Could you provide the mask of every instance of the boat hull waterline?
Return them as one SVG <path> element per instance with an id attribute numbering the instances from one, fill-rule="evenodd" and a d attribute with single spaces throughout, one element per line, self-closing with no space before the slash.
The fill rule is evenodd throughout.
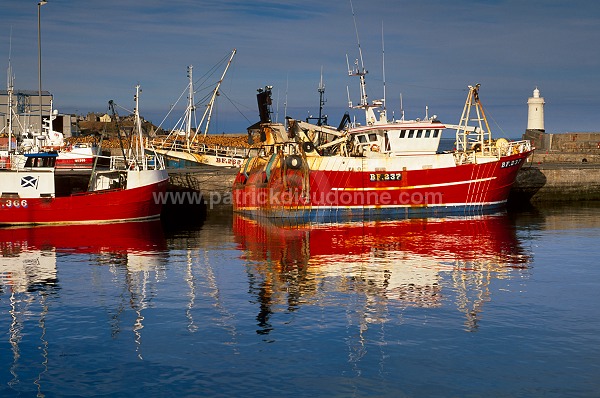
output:
<path id="1" fill-rule="evenodd" d="M 479 211 L 494 211 L 505 206 L 517 173 L 532 151 L 527 151 L 484 163 L 466 164 L 446 168 L 413 170 L 393 166 L 395 159 L 381 160 L 340 157 L 306 157 L 298 169 L 287 168 L 285 158 L 282 154 L 281 168 L 256 161 L 243 165 L 234 183 L 233 192 L 234 210 L 241 213 L 278 218 L 311 219 L 334 216 L 359 216 L 363 215 L 400 217 L 407 216 L 432 216 Z"/>

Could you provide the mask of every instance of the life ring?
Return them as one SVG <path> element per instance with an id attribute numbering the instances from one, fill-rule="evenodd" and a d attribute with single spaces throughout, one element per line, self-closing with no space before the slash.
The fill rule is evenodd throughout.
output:
<path id="1" fill-rule="evenodd" d="M 311 142 L 304 142 L 302 145 L 304 152 L 312 152 L 315 148 L 314 144 Z"/>
<path id="2" fill-rule="evenodd" d="M 301 167 L 302 163 L 302 158 L 298 155 L 289 155 L 286 159 L 286 166 L 291 169 L 298 169 Z"/>
<path id="3" fill-rule="evenodd" d="M 378 145 L 377 144 L 373 144 L 372 146 L 371 144 L 370 150 L 373 152 L 379 152 L 380 149 Z"/>

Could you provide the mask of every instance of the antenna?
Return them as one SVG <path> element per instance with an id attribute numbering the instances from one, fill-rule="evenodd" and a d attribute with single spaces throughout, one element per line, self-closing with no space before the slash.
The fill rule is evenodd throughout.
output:
<path id="1" fill-rule="evenodd" d="M 385 54 L 384 39 L 383 20 L 382 23 L 382 63 L 383 83 L 383 109 L 385 112 L 386 108 L 386 88 L 385 67 Z"/>
<path id="2" fill-rule="evenodd" d="M 12 44 L 12 25 L 10 30 L 9 49 L 8 63 L 7 76 L 7 87 L 12 87 L 13 81 L 13 77 L 11 64 Z"/>
<path id="3" fill-rule="evenodd" d="M 353 18 L 358 47 L 359 53 L 360 65 L 359 67 L 358 60 L 355 61 L 356 69 L 355 73 L 350 73 L 350 75 L 355 75 L 359 77 L 360 81 L 361 98 L 360 102 L 360 106 L 366 110 L 368 108 L 368 104 L 366 90 L 365 76 L 367 72 L 364 67 L 364 65 L 360 43 L 355 13 L 353 7 L 352 1 L 350 0 L 350 4 Z"/>
<path id="4" fill-rule="evenodd" d="M 285 93 L 284 112 L 284 117 L 286 121 L 287 119 L 287 114 L 288 96 L 289 78 L 289 71 L 286 77 L 286 89 Z"/>
<path id="5" fill-rule="evenodd" d="M 401 120 L 404 120 L 404 116 L 403 101 L 402 93 L 400 93 L 400 106 L 401 116 Z"/>
<path id="6" fill-rule="evenodd" d="M 275 123 L 279 122 L 278 121 L 279 109 L 279 95 L 280 91 L 278 87 L 277 93 L 276 108 L 275 119 Z"/>
<path id="7" fill-rule="evenodd" d="M 323 76 L 323 66 L 321 66 L 320 81 L 318 88 L 318 92 L 320 92 L 324 91 Z"/>
<path id="8" fill-rule="evenodd" d="M 352 108 L 352 102 L 350 98 L 349 89 L 347 85 L 347 91 L 348 103 L 348 107 L 351 108 Z"/>
<path id="9" fill-rule="evenodd" d="M 364 65 L 360 43 L 358 32 L 356 19 L 355 14 L 353 7 L 352 0 L 350 0 L 350 4 L 353 17 L 354 24 L 357 41 L 359 53 L 360 63 L 361 70 L 358 72 L 364 72 Z"/>
<path id="10" fill-rule="evenodd" d="M 354 74 L 352 69 L 350 68 L 348 56 L 346 53 L 347 67 L 349 76 L 352 76 Z"/>
<path id="11" fill-rule="evenodd" d="M 320 126 L 323 124 L 323 117 L 322 112 L 325 101 L 324 96 L 325 89 L 323 81 L 323 66 L 321 66 L 321 70 L 319 88 L 318 86 L 319 98 L 319 114 L 318 121 L 317 125 Z M 327 119 L 325 116 L 325 124 L 327 123 Z"/>

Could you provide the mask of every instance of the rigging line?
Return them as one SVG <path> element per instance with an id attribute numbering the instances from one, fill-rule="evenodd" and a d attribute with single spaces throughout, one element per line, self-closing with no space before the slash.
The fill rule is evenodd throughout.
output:
<path id="1" fill-rule="evenodd" d="M 495 120 L 492 114 L 487 111 L 487 108 L 484 108 L 483 105 L 480 106 L 484 109 L 485 115 L 490 117 L 495 125 L 496 125 L 501 132 L 504 137 L 506 137 L 506 134 L 502 128 Z M 490 133 L 489 130 L 488 133 Z"/>
<path id="2" fill-rule="evenodd" d="M 227 95 L 227 94 L 222 93 L 229 102 L 234 107 L 236 111 L 238 111 L 241 116 L 249 123 L 252 124 L 252 123 L 242 112 L 235 104 Z"/>
<path id="3" fill-rule="evenodd" d="M 119 105 L 118 103 L 114 102 L 112 103 L 117 107 L 130 113 L 134 113 L 133 111 L 124 107 Z"/>
<path id="4" fill-rule="evenodd" d="M 404 84 L 404 86 L 411 87 L 428 89 L 435 90 L 452 91 L 463 92 L 467 92 L 468 90 L 469 89 L 461 88 L 453 88 L 437 87 L 420 85 L 412 84 Z"/>
<path id="5" fill-rule="evenodd" d="M 211 96 L 212 96 L 213 93 L 219 82 L 215 82 L 217 83 L 214 83 L 209 86 L 203 87 L 202 89 L 198 89 L 194 90 L 195 95 L 196 94 L 200 94 L 201 91 L 205 92 L 204 97 L 199 101 L 197 101 L 195 105 L 199 104 L 204 100 Z"/>
<path id="6" fill-rule="evenodd" d="M 202 80 L 205 82 L 207 81 L 209 77 L 213 76 L 217 71 L 221 69 L 220 67 L 230 58 L 231 54 L 230 53 L 225 56 L 206 72 L 198 79 L 196 80 L 195 85 Z M 198 85 L 202 86 L 202 83 Z"/>
<path id="7" fill-rule="evenodd" d="M 160 128 L 161 128 L 163 124 L 175 108 L 176 106 L 183 97 L 188 91 L 189 88 L 189 84 L 188 84 L 174 104 L 169 107 L 170 108 L 169 110 L 163 119 L 157 127 Z"/>
<path id="8" fill-rule="evenodd" d="M 209 92 L 203 97 L 199 100 L 195 102 L 194 106 L 205 105 L 204 102 L 205 102 L 212 97 L 213 91 Z M 220 91 L 219 92 L 220 94 Z"/>
<path id="9" fill-rule="evenodd" d="M 246 109 L 250 111 L 254 111 L 254 107 L 247 106 L 246 104 L 236 101 L 235 101 L 227 96 L 225 92 L 219 91 L 219 93 L 223 95 L 233 103 L 231 104 L 236 104 L 241 106 Z"/>

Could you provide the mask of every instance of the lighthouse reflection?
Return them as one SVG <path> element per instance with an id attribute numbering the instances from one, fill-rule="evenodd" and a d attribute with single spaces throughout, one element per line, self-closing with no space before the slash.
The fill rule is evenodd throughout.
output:
<path id="1" fill-rule="evenodd" d="M 516 236 L 515 228 L 505 214 L 483 216 L 318 224 L 308 225 L 294 225 L 276 224 L 267 220 L 253 220 L 237 214 L 234 218 L 234 234 L 247 262 L 251 288 L 256 294 L 259 307 L 257 318 L 258 334 L 268 334 L 272 328 L 270 318 L 276 311 L 292 311 L 304 305 L 353 307 L 363 328 L 373 323 L 384 323 L 390 308 L 433 308 L 449 305 L 464 314 L 465 330 L 476 331 L 484 303 L 491 299 L 490 282 L 527 276 L 530 256 L 521 246 Z"/>

